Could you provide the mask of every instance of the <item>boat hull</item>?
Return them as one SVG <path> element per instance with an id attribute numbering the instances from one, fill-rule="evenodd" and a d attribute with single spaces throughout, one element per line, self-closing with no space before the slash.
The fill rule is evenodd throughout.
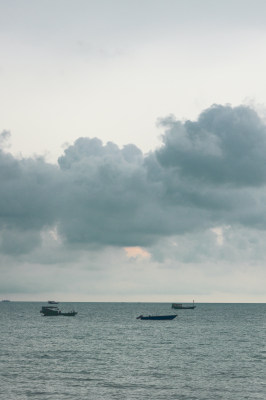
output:
<path id="1" fill-rule="evenodd" d="M 59 316 L 60 314 L 61 313 L 57 310 L 48 310 L 42 311 L 41 309 L 40 313 L 41 313 L 45 316 Z"/>
<path id="2" fill-rule="evenodd" d="M 137 319 L 146 320 L 171 320 L 177 317 L 176 313 L 175 315 L 170 315 L 154 316 L 142 316 L 142 315 L 138 317 L 137 318 Z"/>
<path id="3" fill-rule="evenodd" d="M 192 305 L 188 305 L 186 306 L 180 303 L 172 303 L 172 308 L 175 309 L 181 310 L 182 309 L 195 309 L 196 307 L 194 303 L 194 299 L 193 302 L 193 304 Z"/>
<path id="4" fill-rule="evenodd" d="M 67 312 L 63 312 L 58 309 L 58 307 L 54 306 L 43 306 L 40 312 L 41 314 L 42 312 L 43 316 L 74 316 L 78 313 L 74 311 Z"/>
<path id="5" fill-rule="evenodd" d="M 177 310 L 182 309 L 194 309 L 197 307 L 195 306 L 183 306 L 181 307 L 172 305 L 173 310 L 174 309 L 179 309 Z"/>
<path id="6" fill-rule="evenodd" d="M 60 312 L 61 317 L 62 316 L 66 316 L 71 317 L 69 316 L 74 316 L 78 313 L 74 311 L 72 312 L 66 312 L 68 313 Z"/>
<path id="7" fill-rule="evenodd" d="M 41 312 L 43 315 L 44 316 L 65 316 L 69 317 L 74 316 L 78 313 L 76 312 L 69 312 L 65 313 L 60 311 L 44 312 L 41 311 Z"/>

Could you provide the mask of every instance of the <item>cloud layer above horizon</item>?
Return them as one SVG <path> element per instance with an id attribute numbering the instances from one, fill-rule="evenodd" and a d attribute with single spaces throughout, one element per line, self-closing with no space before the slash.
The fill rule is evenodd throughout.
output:
<path id="1" fill-rule="evenodd" d="M 175 293 L 177 282 L 166 277 L 165 270 L 178 279 L 180 290 L 206 294 L 211 287 L 236 293 L 239 284 L 245 291 L 249 282 L 250 290 L 259 294 L 263 292 L 258 282 L 250 282 L 254 272 L 263 279 L 265 274 L 263 264 L 266 258 L 264 247 L 266 236 L 266 190 L 266 125 L 253 109 L 245 106 L 214 105 L 201 113 L 196 121 L 178 121 L 172 115 L 158 121 L 164 132 L 161 138 L 163 144 L 154 151 L 144 154 L 133 143 L 120 148 L 112 141 L 104 144 L 98 138 L 80 137 L 72 145 L 68 146 L 56 164 L 47 163 L 43 157 L 17 158 L 8 152 L 9 132 L 3 131 L 0 137 L 0 182 L 1 186 L 0 207 L 0 261 L 2 273 L 1 291 L 9 293 L 37 293 L 58 288 L 60 274 L 64 270 L 64 279 L 60 278 L 61 292 L 88 290 L 86 282 L 91 279 L 90 293 L 97 295 L 127 293 L 160 294 L 162 281 L 168 293 Z M 53 285 L 45 270 L 56 275 Z M 145 285 L 138 280 L 140 275 L 147 278 Z M 234 286 L 229 278 L 236 273 Z M 152 285 L 148 283 L 151 273 L 153 277 Z M 90 271 L 89 279 L 85 271 Z M 192 282 L 191 275 L 197 280 Z M 179 273 L 182 269 L 182 280 Z"/>
<path id="2" fill-rule="evenodd" d="M 134 246 L 149 247 L 162 238 L 210 229 L 220 226 L 241 226 L 264 230 L 266 226 L 265 216 L 266 150 L 266 126 L 253 109 L 242 106 L 236 107 L 215 105 L 202 112 L 197 121 L 177 121 L 172 115 L 158 122 L 166 130 L 162 136 L 162 147 L 145 155 L 133 144 L 126 145 L 121 149 L 111 141 L 104 145 L 98 138 L 80 138 L 67 148 L 58 160 L 58 165 L 49 164 L 42 157 L 36 158 L 18 159 L 2 149 L 0 154 L 1 172 L 1 236 L 0 249 L 2 253 L 11 255 L 26 254 L 41 244 L 43 230 L 56 231 L 56 237 L 66 246 L 93 247 L 110 246 L 127 247 Z M 7 131 L 1 134 L 2 146 L 8 136 Z"/>

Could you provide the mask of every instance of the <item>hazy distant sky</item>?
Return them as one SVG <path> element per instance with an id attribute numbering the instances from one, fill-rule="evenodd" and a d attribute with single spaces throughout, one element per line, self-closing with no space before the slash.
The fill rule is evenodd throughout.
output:
<path id="1" fill-rule="evenodd" d="M 165 0 L 98 0 L 0 1 L 0 147 L 0 296 L 15 299 L 40 299 L 116 301 L 224 301 L 265 301 L 266 255 L 266 110 L 266 5 L 265 1 Z"/>

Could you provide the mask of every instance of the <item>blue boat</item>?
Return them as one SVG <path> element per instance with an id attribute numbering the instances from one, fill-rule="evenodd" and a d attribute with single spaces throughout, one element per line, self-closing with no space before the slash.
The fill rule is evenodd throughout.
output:
<path id="1" fill-rule="evenodd" d="M 150 316 L 145 316 L 141 315 L 135 319 L 148 320 L 170 320 L 174 319 L 177 315 L 175 314 L 173 315 L 166 315 Z"/>

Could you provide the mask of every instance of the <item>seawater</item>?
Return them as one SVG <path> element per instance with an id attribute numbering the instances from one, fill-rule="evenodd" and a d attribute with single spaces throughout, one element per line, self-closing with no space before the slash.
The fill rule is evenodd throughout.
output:
<path id="1" fill-rule="evenodd" d="M 39 311 L 44 303 L 11 302 L 0 304 L 0 398 L 11 400 L 34 399 L 39 400 L 88 399 L 93 400 L 132 399 L 175 400 L 266 399 L 266 304 L 197 304 L 196 310 L 179 310 L 177 318 L 171 321 L 142 321 L 135 318 L 141 314 L 172 314 L 171 304 L 162 303 L 61 303 L 60 308 L 67 310 L 74 308 L 79 314 L 74 317 L 42 317 Z"/>

